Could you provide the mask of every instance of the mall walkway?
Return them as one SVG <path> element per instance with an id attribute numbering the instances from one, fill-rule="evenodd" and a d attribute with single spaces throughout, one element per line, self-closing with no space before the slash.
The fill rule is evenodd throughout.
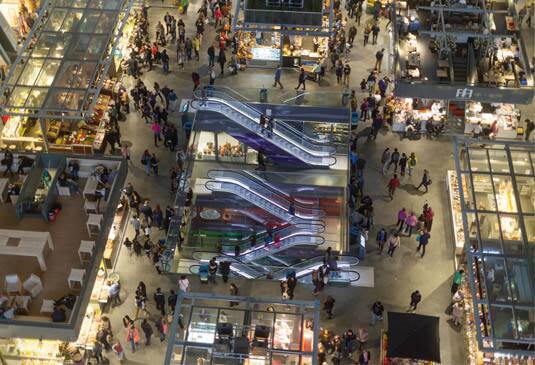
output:
<path id="1" fill-rule="evenodd" d="M 446 169 L 454 164 L 450 156 L 452 145 L 450 141 L 398 141 L 398 135 L 389 134 L 378 136 L 378 141 L 361 144 L 359 149 L 368 162 L 365 177 L 365 192 L 374 198 L 376 227 L 371 231 L 368 253 L 362 265 L 374 267 L 375 273 L 375 288 L 328 288 L 318 297 L 322 302 L 327 294 L 337 299 L 334 319 L 328 321 L 322 313 L 321 325 L 331 329 L 340 334 L 348 328 L 368 327 L 370 319 L 370 306 L 376 300 L 382 300 L 387 310 L 404 311 L 409 301 L 410 292 L 418 288 L 424 297 L 417 313 L 441 316 L 440 328 L 442 364 L 451 365 L 463 364 L 465 356 L 463 334 L 451 329 L 443 312 L 449 302 L 449 290 L 453 267 L 453 253 L 448 202 L 444 183 Z M 148 307 L 151 317 L 157 316 L 152 296 L 156 287 L 161 287 L 167 296 L 170 289 L 176 289 L 177 278 L 172 275 L 158 275 L 146 257 L 137 258 L 130 255 L 123 246 L 116 268 L 121 278 L 123 303 L 109 312 L 115 336 L 124 344 L 129 364 L 162 364 L 167 341 L 162 344 L 156 338 L 149 347 L 142 346 L 134 355 L 129 350 L 121 320 L 124 315 L 135 315 L 134 293 L 139 280 L 144 281 L 147 287 L 149 300 Z M 154 149 L 151 130 L 133 111 L 121 126 L 122 138 L 132 142 L 132 162 L 128 178 L 143 197 L 150 198 L 151 204 L 159 203 L 163 207 L 172 202 L 167 172 L 174 162 L 174 154 L 161 148 Z M 395 223 L 396 213 L 401 206 L 419 211 L 426 200 L 437 212 L 427 255 L 422 259 L 415 255 L 416 241 L 412 238 L 403 238 L 400 248 L 393 258 L 377 255 L 374 239 L 377 227 Z M 384 187 L 387 181 L 379 172 L 380 156 L 386 146 L 397 147 L 404 152 L 415 152 L 420 161 L 413 179 L 404 181 L 393 202 L 388 201 Z M 213 39 L 213 28 L 208 25 L 201 51 L 201 62 L 190 61 L 184 70 L 177 71 L 174 45 L 167 48 L 171 58 L 171 74 L 164 75 L 160 66 L 142 77 L 149 89 L 155 80 L 176 90 L 179 99 L 191 97 L 191 72 L 206 64 L 207 39 Z M 359 90 L 359 81 L 367 76 L 375 60 L 375 52 L 383 45 L 388 45 L 388 34 L 385 30 L 386 21 L 382 21 L 378 45 L 362 48 L 362 25 L 359 29 L 351 56 L 352 75 L 351 82 L 352 89 Z M 216 80 L 216 85 L 226 85 L 234 88 L 265 87 L 272 91 L 273 70 L 249 69 L 236 75 Z M 235 280 L 242 295 L 280 297 L 278 282 Z M 159 177 L 147 177 L 139 161 L 144 149 L 156 152 L 161 161 Z M 158 20 L 162 20 L 166 10 L 178 15 L 170 0 L 152 0 L 149 12 L 152 34 Z M 423 168 L 429 168 L 434 182 L 428 195 L 416 194 L 410 186 L 410 182 L 417 183 Z M 384 323 L 378 323 L 370 332 L 369 348 L 373 358 L 372 364 L 378 364 L 380 330 Z M 191 277 L 192 291 L 200 291 L 227 294 L 229 289 L 221 283 L 215 286 L 201 285 L 196 277 Z M 191 2 L 188 19 L 183 17 L 188 35 L 192 34 L 200 0 Z M 341 90 L 336 85 L 334 74 L 330 73 L 321 88 L 311 82 L 307 82 L 307 90 Z M 282 82 L 291 93 L 297 82 L 297 72 L 284 69 Z M 298 285 L 295 298 L 313 300 L 312 288 Z M 180 126 L 179 116 L 171 113 L 170 120 Z M 119 363 L 114 354 L 110 352 L 105 354 L 115 364 Z M 153 233 L 154 240 L 165 235 L 162 231 Z M 133 232 L 129 225 L 127 235 L 132 238 Z M 127 85 L 132 86 L 132 79 L 127 79 Z M 369 121 L 359 128 L 369 127 Z M 374 186 L 378 191 L 370 191 Z"/>

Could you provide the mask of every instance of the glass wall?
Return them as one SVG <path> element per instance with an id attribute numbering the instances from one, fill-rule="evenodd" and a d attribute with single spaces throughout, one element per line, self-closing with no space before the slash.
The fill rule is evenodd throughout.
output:
<path id="1" fill-rule="evenodd" d="M 469 277 L 477 292 L 473 295 L 475 307 L 480 309 L 480 316 L 474 316 L 482 329 L 482 343 L 487 345 L 489 349 L 519 351 L 526 350 L 535 344 L 535 304 L 534 275 L 533 271 L 535 235 L 535 146 L 528 144 L 492 143 L 488 145 L 464 143 L 459 148 L 458 171 L 464 198 L 463 217 L 466 229 L 465 238 L 473 243 L 465 251 L 469 257 L 468 266 L 471 270 Z"/>

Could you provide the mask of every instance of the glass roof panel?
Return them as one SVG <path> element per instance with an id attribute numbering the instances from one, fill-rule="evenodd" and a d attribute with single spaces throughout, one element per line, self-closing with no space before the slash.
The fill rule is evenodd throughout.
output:
<path id="1" fill-rule="evenodd" d="M 513 166 L 515 174 L 533 175 L 533 170 L 531 165 L 529 153 L 526 151 L 511 151 L 511 155 L 513 163 Z"/>
<path id="2" fill-rule="evenodd" d="M 20 51 L 10 71 L 2 89 L 1 95 L 11 95 L 9 101 L 1 100 L 12 108 L 3 112 L 7 114 L 20 115 L 31 113 L 45 117 L 50 116 L 51 110 L 58 111 L 64 105 L 74 118 L 82 118 L 90 114 L 92 110 L 80 109 L 78 113 L 72 113 L 75 107 L 93 107 L 88 101 L 94 96 L 95 90 L 87 90 L 90 86 L 99 91 L 104 77 L 99 74 L 105 67 L 97 67 L 98 61 L 104 59 L 103 63 L 111 62 L 111 58 L 102 56 L 108 49 L 108 44 L 117 36 L 115 29 L 124 25 L 126 21 L 126 3 L 131 4 L 133 0 L 51 0 L 46 2 L 40 16 L 44 23 L 42 27 L 34 30 L 36 42 Z M 39 104 L 43 104 L 43 110 L 39 110 Z M 27 101 L 29 93 L 33 98 Z M 44 14 L 50 14 L 46 19 Z"/>

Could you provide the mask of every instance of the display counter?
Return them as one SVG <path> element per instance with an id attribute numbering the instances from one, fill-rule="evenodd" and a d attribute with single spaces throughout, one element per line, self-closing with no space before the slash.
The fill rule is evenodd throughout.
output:
<path id="1" fill-rule="evenodd" d="M 493 123 L 496 123 L 498 130 L 495 138 L 506 139 L 513 139 L 517 138 L 517 129 L 520 118 L 520 111 L 512 104 L 503 104 L 499 103 L 495 104 L 483 104 L 479 102 L 466 102 L 465 123 L 465 134 L 472 134 L 476 124 L 481 123 L 483 130 L 483 134 L 487 135 L 490 134 Z"/>
<path id="2" fill-rule="evenodd" d="M 276 67 L 281 62 L 281 50 L 280 33 L 278 32 L 239 32 L 239 43 L 237 56 L 240 63 L 244 63 L 251 66 L 259 66 Z"/>
<path id="3" fill-rule="evenodd" d="M 435 101 L 425 104 L 415 110 L 413 104 L 413 99 L 409 98 L 390 98 L 386 101 L 388 110 L 392 115 L 392 131 L 397 132 L 405 132 L 406 122 L 409 120 L 420 123 L 420 130 L 425 132 L 425 127 L 428 121 L 432 121 L 434 124 L 445 122 L 446 118 L 446 109 L 443 101 Z"/>
<path id="4" fill-rule="evenodd" d="M 452 170 L 447 170 L 447 188 L 449 193 L 450 207 L 450 213 L 452 218 L 455 247 L 455 254 L 459 255 L 463 254 L 465 241 L 462 216 L 461 203 L 458 180 L 456 172 Z M 464 194 L 467 195 L 466 185 L 463 181 L 463 186 Z"/>
<path id="5" fill-rule="evenodd" d="M 312 67 L 318 63 L 322 63 L 323 58 L 328 57 L 328 37 L 318 37 L 295 35 L 285 35 L 283 39 L 282 54 L 282 65 L 285 67 L 297 67 L 301 66 L 306 67 Z M 311 72 L 311 69 L 306 71 Z"/>
<path id="6" fill-rule="evenodd" d="M 196 160 L 212 161 L 216 160 L 219 161 L 256 164 L 257 151 L 247 146 L 228 134 L 223 132 L 217 133 L 205 131 L 200 131 L 195 138 L 196 142 L 192 147 L 194 151 Z"/>
<path id="7" fill-rule="evenodd" d="M 8 147 L 13 150 L 32 152 L 41 152 L 44 148 L 44 143 L 41 130 L 38 119 L 34 118 L 17 116 L 9 116 L 5 121 L 0 136 L 0 143 L 2 148 Z"/>
<path id="8" fill-rule="evenodd" d="M 52 340 L 26 339 L 15 338 L 11 339 L 0 339 L 0 351 L 2 355 L 2 363 L 7 364 L 31 364 L 54 365 L 72 364 L 74 359 L 81 359 L 82 355 L 78 350 L 74 344 L 68 344 L 60 341 Z"/>

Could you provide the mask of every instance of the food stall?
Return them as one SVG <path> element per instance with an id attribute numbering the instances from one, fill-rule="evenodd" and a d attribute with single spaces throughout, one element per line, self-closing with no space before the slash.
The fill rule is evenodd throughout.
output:
<path id="1" fill-rule="evenodd" d="M 301 35 L 284 35 L 282 49 L 282 65 L 286 67 L 313 66 L 318 63 L 321 63 L 324 58 L 328 56 L 328 37 L 321 37 Z"/>
<path id="2" fill-rule="evenodd" d="M 255 32 L 249 32 L 239 31 L 238 60 L 250 66 L 259 66 L 276 67 L 280 62 L 281 33 L 276 31 L 272 32 L 263 32 L 259 31 Z"/>
<path id="3" fill-rule="evenodd" d="M 405 130 L 407 120 L 411 120 L 420 123 L 421 130 L 425 130 L 425 125 L 428 121 L 432 121 L 434 124 L 441 123 L 446 121 L 446 109 L 444 101 L 427 100 L 423 99 L 399 98 L 389 97 L 386 102 L 388 110 L 392 115 L 392 130 L 396 132 L 404 132 Z"/>
<path id="4" fill-rule="evenodd" d="M 201 131 L 196 133 L 191 148 L 194 154 L 196 160 L 211 161 L 217 160 L 218 161 L 256 164 L 257 151 L 239 141 L 230 135 L 224 132 Z"/>
<path id="5" fill-rule="evenodd" d="M 477 102 L 466 102 L 465 123 L 465 134 L 472 134 L 476 124 L 481 123 L 484 133 L 489 135 L 492 124 L 496 121 L 498 129 L 498 132 L 495 138 L 504 139 L 516 139 L 518 134 L 517 130 L 520 120 L 520 110 L 516 108 L 514 104 L 494 103 L 490 104 Z"/>

